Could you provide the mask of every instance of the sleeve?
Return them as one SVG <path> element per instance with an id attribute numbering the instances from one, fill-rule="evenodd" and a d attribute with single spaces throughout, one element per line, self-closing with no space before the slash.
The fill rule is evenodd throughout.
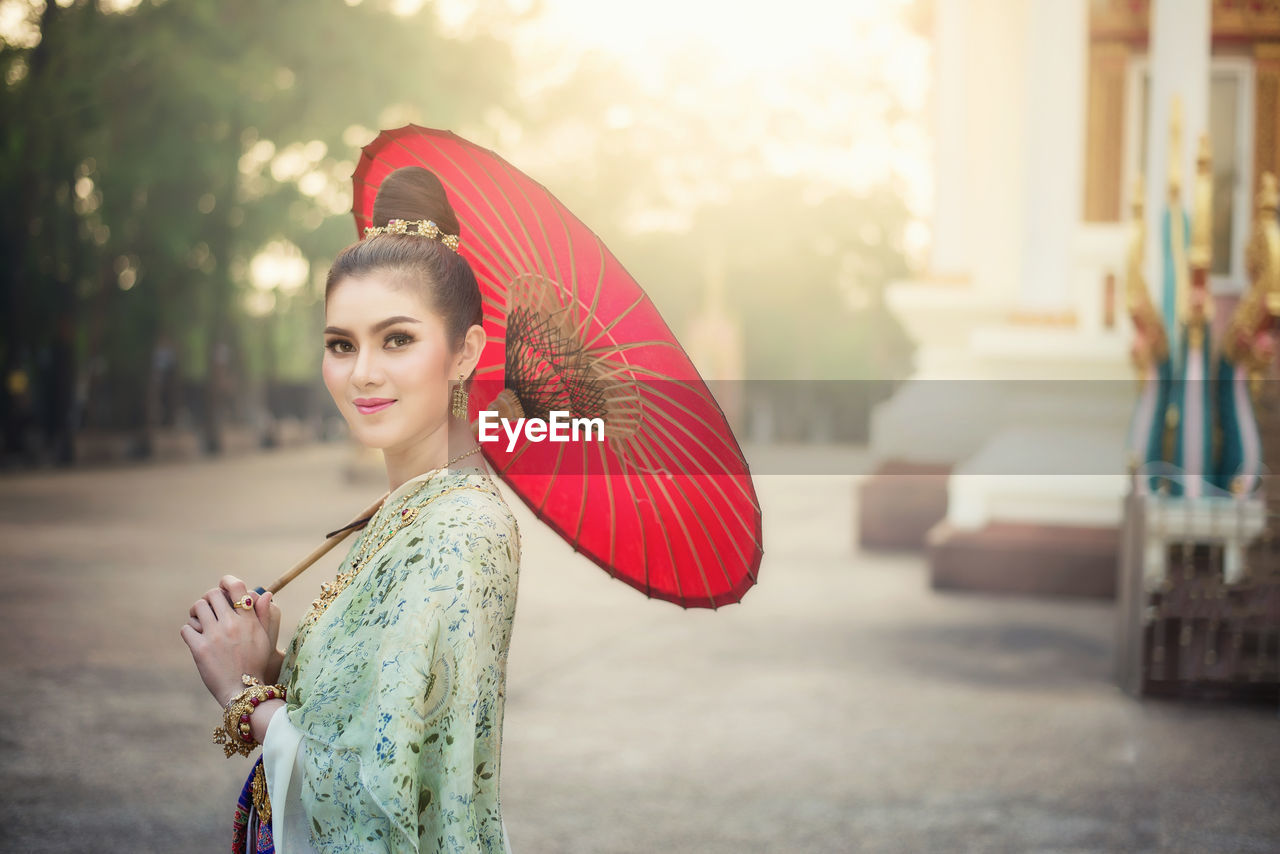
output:
<path id="1" fill-rule="evenodd" d="M 318 854 L 312 845 L 301 800 L 300 787 L 306 750 L 302 732 L 292 725 L 282 708 L 272 718 L 262 744 L 262 757 L 272 815 L 271 825 L 275 854 Z"/>

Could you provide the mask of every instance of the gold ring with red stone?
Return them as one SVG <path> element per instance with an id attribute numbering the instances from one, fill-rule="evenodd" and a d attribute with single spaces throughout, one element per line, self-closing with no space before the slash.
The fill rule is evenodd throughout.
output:
<path id="1" fill-rule="evenodd" d="M 254 606 L 254 602 L 252 596 L 248 594 L 238 600 L 232 601 L 233 609 L 253 610 Z"/>

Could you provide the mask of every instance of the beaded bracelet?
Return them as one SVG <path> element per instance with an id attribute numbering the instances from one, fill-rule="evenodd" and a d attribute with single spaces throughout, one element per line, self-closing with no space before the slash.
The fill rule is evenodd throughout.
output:
<path id="1" fill-rule="evenodd" d="M 250 720 L 253 712 L 262 701 L 273 699 L 286 699 L 286 689 L 280 685 L 267 686 L 251 674 L 243 674 L 242 681 L 247 687 L 227 704 L 224 710 L 224 722 L 222 727 L 214 728 L 213 743 L 223 745 L 225 757 L 229 759 L 232 754 L 237 753 L 247 757 L 257 745 L 252 736 Z"/>

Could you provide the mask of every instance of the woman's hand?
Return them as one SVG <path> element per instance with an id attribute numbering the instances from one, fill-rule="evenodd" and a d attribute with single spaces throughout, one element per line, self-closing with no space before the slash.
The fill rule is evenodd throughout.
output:
<path id="1" fill-rule="evenodd" d="M 203 682 L 220 705 L 224 706 L 243 689 L 242 674 L 255 675 L 269 684 L 274 681 L 266 679 L 277 655 L 273 641 L 265 627 L 272 623 L 270 593 L 257 597 L 253 610 L 236 609 L 229 603 L 226 587 L 220 586 L 210 590 L 191 607 L 191 616 L 195 621 L 182 626 L 180 634 L 190 649 Z M 280 619 L 277 614 L 274 619 L 277 633 Z"/>
<path id="2" fill-rule="evenodd" d="M 270 684 L 278 681 L 285 654 L 278 649 L 278 639 L 281 623 L 281 611 L 274 603 L 274 596 L 269 592 L 255 599 L 255 613 L 267 634 L 273 651 L 271 659 L 266 670 L 266 681 Z M 241 601 L 248 592 L 246 584 L 235 576 L 227 575 L 222 577 L 219 586 L 225 593 L 229 601 Z M 203 627 L 194 604 L 189 613 L 188 625 L 198 632 L 203 632 Z"/>

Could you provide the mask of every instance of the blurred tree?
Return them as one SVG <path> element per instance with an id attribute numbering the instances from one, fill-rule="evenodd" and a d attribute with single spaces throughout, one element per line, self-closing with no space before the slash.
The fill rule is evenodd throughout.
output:
<path id="1" fill-rule="evenodd" d="M 6 317 L 2 332 L 3 374 L 32 369 L 41 352 L 58 382 L 38 382 L 56 423 L 73 426 L 73 334 L 79 331 L 81 363 L 88 366 L 92 411 L 108 425 L 145 428 L 155 342 L 164 331 L 183 342 L 187 373 L 204 379 L 203 423 L 207 450 L 220 451 L 229 354 L 238 352 L 248 261 L 263 245 L 279 237 L 293 241 L 318 268 L 352 238 L 349 181 L 361 130 L 414 119 L 448 127 L 480 115 L 507 90 L 513 67 L 507 48 L 490 37 L 446 38 L 428 13 L 398 14 L 395 2 L 200 0 L 138 3 L 74 0 L 27 5 L 29 37 L 0 43 L 0 115 L 0 191 L 15 202 L 2 211 L 0 290 Z M 17 448 L 19 413 L 7 381 L 1 390 L 5 449 Z M 314 323 L 314 290 L 297 313 Z"/>

